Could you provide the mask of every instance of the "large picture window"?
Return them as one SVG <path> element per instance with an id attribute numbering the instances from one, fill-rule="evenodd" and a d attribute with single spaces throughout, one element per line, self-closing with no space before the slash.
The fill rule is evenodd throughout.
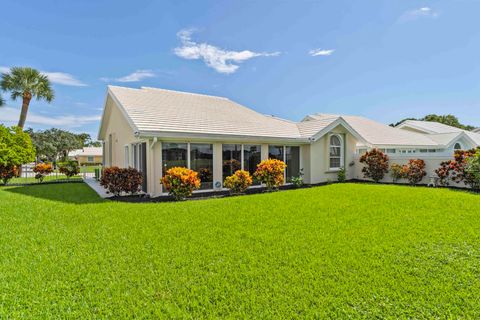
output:
<path id="1" fill-rule="evenodd" d="M 269 159 L 275 159 L 283 161 L 285 161 L 284 158 L 284 147 L 283 145 L 279 146 L 274 145 L 270 145 L 269 148 Z"/>
<path id="2" fill-rule="evenodd" d="M 335 135 L 331 135 L 329 139 L 329 168 L 335 170 L 339 169 L 342 167 L 343 157 L 343 140 L 341 136 L 336 134 Z"/>
<path id="3" fill-rule="evenodd" d="M 259 145 L 244 145 L 243 148 L 244 152 L 244 156 L 243 163 L 244 161 L 243 170 L 248 171 L 253 178 L 253 184 L 257 185 L 260 184 L 253 175 L 257 169 L 257 165 L 261 162 L 261 146 Z"/>
<path id="4" fill-rule="evenodd" d="M 242 168 L 241 158 L 241 154 L 242 146 L 239 144 L 223 144 L 222 147 L 222 159 L 223 173 L 223 177 L 222 181 L 224 181 L 226 177 L 230 176 L 238 170 Z"/>
<path id="5" fill-rule="evenodd" d="M 201 189 L 213 189 L 213 144 L 195 144 L 191 143 L 190 146 L 190 169 L 198 172 L 201 183 Z"/>
<path id="6" fill-rule="evenodd" d="M 164 176 L 167 170 L 173 167 L 188 167 L 187 158 L 187 143 L 162 143 L 162 166 L 162 172 Z"/>
<path id="7" fill-rule="evenodd" d="M 300 147 L 296 146 L 286 146 L 285 149 L 285 155 L 287 168 L 286 169 L 286 182 L 291 182 L 292 177 L 298 177 L 300 173 Z"/>

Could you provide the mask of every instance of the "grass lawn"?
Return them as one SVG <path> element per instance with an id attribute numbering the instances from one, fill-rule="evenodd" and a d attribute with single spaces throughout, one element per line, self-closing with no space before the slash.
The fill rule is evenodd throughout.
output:
<path id="1" fill-rule="evenodd" d="M 43 182 L 49 182 L 63 180 L 82 180 L 82 176 L 76 176 L 69 178 L 66 175 L 62 174 L 52 174 L 54 175 L 49 175 L 44 177 Z M 18 184 L 27 184 L 38 183 L 40 184 L 41 182 L 33 177 L 19 177 L 17 178 L 12 178 L 12 179 L 8 181 L 7 185 Z"/>
<path id="2" fill-rule="evenodd" d="M 80 172 L 83 173 L 94 173 L 96 168 L 101 169 L 102 167 L 101 165 L 93 166 L 89 165 L 91 166 L 80 166 Z"/>
<path id="3" fill-rule="evenodd" d="M 102 201 L 83 183 L 0 188 L 0 315 L 7 318 L 149 318 L 358 318 L 480 318 L 480 196 L 452 190 L 356 184 L 337 184 L 323 187 L 231 198 L 156 204 L 133 204 Z"/>

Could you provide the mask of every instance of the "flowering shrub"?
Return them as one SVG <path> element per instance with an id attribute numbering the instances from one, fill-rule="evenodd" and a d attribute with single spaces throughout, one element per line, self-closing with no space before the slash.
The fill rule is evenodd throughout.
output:
<path id="1" fill-rule="evenodd" d="M 2 180 L 5 185 L 7 184 L 9 180 L 17 176 L 18 176 L 18 171 L 17 167 L 13 165 L 9 165 L 5 166 L 4 165 L 0 165 L 0 180 Z"/>
<path id="2" fill-rule="evenodd" d="M 254 176 L 258 178 L 259 181 L 265 184 L 268 190 L 272 190 L 277 188 L 284 183 L 284 172 L 286 168 L 286 164 L 283 161 L 275 159 L 267 159 L 269 160 L 264 160 L 259 163 L 255 172 Z"/>
<path id="3" fill-rule="evenodd" d="M 465 169 L 466 176 L 467 174 L 469 178 L 469 184 L 472 189 L 478 190 L 480 187 L 480 149 L 477 149 L 476 153 L 472 156 L 467 159 L 467 163 Z"/>
<path id="4" fill-rule="evenodd" d="M 406 167 L 395 163 L 391 165 L 390 170 L 391 173 L 390 173 L 394 183 L 396 183 L 398 180 L 406 178 Z"/>
<path id="5" fill-rule="evenodd" d="M 224 186 L 229 189 L 230 189 L 231 193 L 241 193 L 245 192 L 248 187 L 252 185 L 253 181 L 248 171 L 242 170 L 238 170 L 232 175 L 227 177 L 224 182 Z"/>
<path id="6" fill-rule="evenodd" d="M 389 160 L 388 156 L 378 149 L 375 149 L 368 151 L 363 155 L 359 159 L 360 163 L 366 165 L 362 169 L 365 178 L 371 178 L 375 183 L 383 179 L 385 175 L 388 171 L 389 166 L 388 162 Z"/>
<path id="7" fill-rule="evenodd" d="M 122 192 L 130 194 L 134 194 L 140 191 L 143 180 L 142 174 L 138 170 L 131 168 L 107 167 L 102 171 L 102 175 L 100 180 L 100 184 L 106 189 L 108 193 L 111 193 L 118 197 Z"/>
<path id="8" fill-rule="evenodd" d="M 198 173 L 192 170 L 182 167 L 174 167 L 166 171 L 166 173 L 161 180 L 162 184 L 169 193 L 176 200 L 183 200 L 187 197 L 190 196 L 195 189 L 199 189 L 201 182 L 198 176 Z"/>
<path id="9" fill-rule="evenodd" d="M 59 166 L 59 172 L 67 176 L 67 178 L 69 178 L 76 175 L 80 172 L 80 169 L 77 161 L 69 160 L 68 161 L 62 162 L 58 164 Z"/>
<path id="10" fill-rule="evenodd" d="M 454 154 L 454 160 L 445 161 L 441 163 L 439 168 L 434 171 L 438 176 L 440 181 L 439 182 L 443 185 L 448 185 L 450 181 L 457 183 L 464 182 L 468 186 L 474 188 L 476 184 L 474 172 L 467 170 L 468 159 L 474 157 L 476 153 L 480 148 L 475 149 L 465 150 L 456 150 Z"/>
<path id="11" fill-rule="evenodd" d="M 410 159 L 408 163 L 404 167 L 405 177 L 409 182 L 410 184 L 414 185 L 421 181 L 426 175 L 425 166 L 426 166 L 424 160 L 420 159 Z"/>
<path id="12" fill-rule="evenodd" d="M 43 182 L 44 178 L 49 174 L 53 172 L 53 169 L 52 164 L 48 163 L 39 163 L 34 166 L 33 171 L 36 175 L 35 174 L 35 179 L 40 180 L 38 181 Z"/>

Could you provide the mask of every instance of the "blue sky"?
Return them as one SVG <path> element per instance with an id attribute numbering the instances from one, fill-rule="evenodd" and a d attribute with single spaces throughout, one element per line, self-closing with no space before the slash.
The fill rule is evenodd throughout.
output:
<path id="1" fill-rule="evenodd" d="M 225 96 L 260 112 L 298 121 L 308 113 L 319 112 L 362 115 L 385 123 L 395 122 L 406 117 L 420 117 L 428 113 L 455 114 L 465 123 L 480 126 L 480 32 L 478 16 L 480 1 L 341 1 L 48 1 L 17 1 L 3 0 L 0 24 L 0 71 L 16 66 L 31 66 L 47 73 L 54 84 L 56 99 L 51 105 L 33 100 L 26 126 L 42 129 L 54 126 L 96 135 L 107 84 L 135 87 L 148 86 Z M 0 121 L 9 125 L 17 123 L 20 101 L 7 101 L 7 106 L 0 110 Z"/>

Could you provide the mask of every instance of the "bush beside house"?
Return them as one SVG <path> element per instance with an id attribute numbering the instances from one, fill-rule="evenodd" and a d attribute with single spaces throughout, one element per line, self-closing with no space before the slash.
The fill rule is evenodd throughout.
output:
<path id="1" fill-rule="evenodd" d="M 133 194 L 137 193 L 141 190 L 141 186 L 143 181 L 143 177 L 141 173 L 137 170 L 133 168 L 108 167 L 103 170 L 101 179 L 100 180 L 100 184 L 106 189 L 108 193 L 112 193 L 116 196 L 119 196 L 123 193 L 129 194 Z"/>
<path id="2" fill-rule="evenodd" d="M 384 178 L 384 177 L 388 172 L 389 164 L 389 160 L 388 156 L 378 149 L 375 148 L 370 151 L 368 151 L 363 155 L 359 159 L 360 163 L 364 164 L 364 168 L 363 166 L 362 170 L 365 178 L 373 179 L 372 180 L 377 183 Z"/>
<path id="3" fill-rule="evenodd" d="M 251 177 L 249 172 L 244 170 L 238 170 L 232 175 L 227 177 L 224 182 L 224 186 L 229 189 L 232 194 L 239 194 L 244 193 L 247 189 L 249 187 L 252 185 L 253 181 L 252 177 Z"/>
<path id="4" fill-rule="evenodd" d="M 284 184 L 284 173 L 287 165 L 283 161 L 275 159 L 268 159 L 260 162 L 257 166 L 256 172 L 254 174 L 255 176 L 260 182 L 265 184 L 268 190 L 272 191 L 273 190 L 278 189 L 278 187 Z"/>
<path id="5" fill-rule="evenodd" d="M 200 188 L 201 182 L 197 172 L 183 167 L 173 167 L 166 171 L 166 173 L 161 180 L 162 184 L 172 197 L 176 200 L 184 200 L 188 197 L 192 195 L 193 191 Z"/>

